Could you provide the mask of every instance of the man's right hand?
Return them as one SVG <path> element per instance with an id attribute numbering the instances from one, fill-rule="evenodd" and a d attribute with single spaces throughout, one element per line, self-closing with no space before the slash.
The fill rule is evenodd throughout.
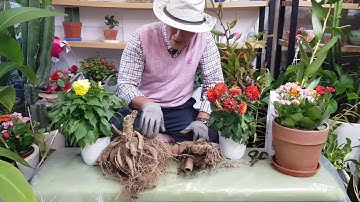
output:
<path id="1" fill-rule="evenodd" d="M 160 131 L 165 132 L 165 129 L 163 115 L 160 105 L 156 103 L 151 102 L 146 104 L 142 106 L 141 110 L 140 125 L 141 133 L 146 137 L 150 138 L 154 138 Z"/>

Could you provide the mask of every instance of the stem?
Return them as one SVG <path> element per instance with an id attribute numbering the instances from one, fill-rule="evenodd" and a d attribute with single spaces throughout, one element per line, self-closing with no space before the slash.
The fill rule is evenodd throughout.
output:
<path id="1" fill-rule="evenodd" d="M 3 142 L 6 148 L 10 150 L 9 146 L 7 144 L 4 139 L 0 136 L 1 141 Z"/>
<path id="2" fill-rule="evenodd" d="M 331 12 L 332 6 L 331 4 L 330 7 L 326 17 L 323 24 L 322 33 L 324 33 L 326 28 L 327 21 Z M 318 50 L 321 40 L 319 40 L 316 45 L 315 50 L 312 55 L 309 65 L 312 63 L 315 58 L 316 53 Z"/>

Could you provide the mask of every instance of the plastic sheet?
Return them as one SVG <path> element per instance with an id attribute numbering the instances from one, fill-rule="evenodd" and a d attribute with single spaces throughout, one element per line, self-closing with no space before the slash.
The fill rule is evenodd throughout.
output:
<path id="1" fill-rule="evenodd" d="M 270 159 L 262 160 L 252 167 L 249 166 L 249 159 L 247 152 L 254 148 L 248 148 L 246 153 L 242 159 L 237 162 L 237 168 L 224 168 L 219 170 L 202 172 L 194 175 L 184 177 L 176 174 L 177 163 L 172 163 L 170 172 L 158 180 L 156 188 L 144 192 L 139 195 L 139 201 L 345 201 L 349 201 L 341 181 L 333 167 L 327 159 L 323 157 L 321 159 L 322 168 L 313 177 L 303 178 L 292 177 L 283 174 L 277 171 L 272 167 Z M 126 201 L 122 195 L 115 199 L 121 190 L 121 185 L 116 181 L 105 178 L 99 166 L 88 166 L 83 161 L 78 148 L 66 148 L 52 154 L 32 180 L 31 184 L 38 201 L 41 202 L 61 202 L 122 201 Z"/>

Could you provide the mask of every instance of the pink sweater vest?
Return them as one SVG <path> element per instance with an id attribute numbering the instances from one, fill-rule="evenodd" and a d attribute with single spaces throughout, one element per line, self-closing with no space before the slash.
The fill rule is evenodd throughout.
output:
<path id="1" fill-rule="evenodd" d="M 139 89 L 145 96 L 164 107 L 175 107 L 184 104 L 192 95 L 196 70 L 206 45 L 206 34 L 196 34 L 193 38 L 188 46 L 183 50 L 181 52 L 177 58 L 173 59 L 166 49 L 161 30 L 161 23 L 157 22 L 142 27 L 138 29 L 143 49 L 145 64 Z"/>

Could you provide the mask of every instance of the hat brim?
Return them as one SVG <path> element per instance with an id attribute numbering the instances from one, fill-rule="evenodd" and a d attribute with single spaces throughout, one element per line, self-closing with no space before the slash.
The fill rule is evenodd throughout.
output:
<path id="1" fill-rule="evenodd" d="M 205 13 L 204 14 L 205 21 L 203 23 L 199 24 L 195 24 L 180 22 L 173 19 L 164 13 L 164 7 L 168 4 L 163 0 L 155 0 L 153 6 L 153 11 L 155 15 L 159 20 L 172 27 L 183 30 L 191 32 L 198 33 L 208 32 L 213 29 L 216 23 L 216 18 L 209 15 Z"/>

